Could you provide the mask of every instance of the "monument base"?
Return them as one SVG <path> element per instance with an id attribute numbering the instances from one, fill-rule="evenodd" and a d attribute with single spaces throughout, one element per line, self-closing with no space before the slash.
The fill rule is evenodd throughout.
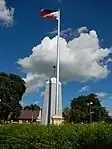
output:
<path id="1" fill-rule="evenodd" d="M 54 115 L 52 118 L 52 124 L 57 125 L 58 125 L 62 124 L 64 120 L 62 116 L 60 116 Z"/>

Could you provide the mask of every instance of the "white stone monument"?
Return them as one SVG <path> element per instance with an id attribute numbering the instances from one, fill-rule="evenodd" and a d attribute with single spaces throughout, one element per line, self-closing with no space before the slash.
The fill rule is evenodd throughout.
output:
<path id="1" fill-rule="evenodd" d="M 45 88 L 44 101 L 43 107 L 42 114 L 41 124 L 47 125 L 48 124 L 59 124 L 62 122 L 60 122 L 62 118 L 62 93 L 61 88 L 61 84 L 59 81 L 59 95 L 58 102 L 56 100 L 56 79 L 57 78 L 53 77 L 47 81 L 46 84 Z M 58 107 L 58 111 L 56 110 Z M 56 104 L 58 103 L 58 105 Z"/>

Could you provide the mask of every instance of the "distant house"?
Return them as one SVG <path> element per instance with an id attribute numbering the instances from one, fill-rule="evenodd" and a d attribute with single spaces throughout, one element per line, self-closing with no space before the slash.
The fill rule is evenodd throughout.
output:
<path id="1" fill-rule="evenodd" d="M 27 123 L 36 122 L 40 123 L 41 119 L 42 109 L 40 108 L 41 109 L 36 109 L 32 111 L 33 110 L 26 109 L 21 111 L 21 113 L 19 117 L 16 117 L 12 120 L 10 121 L 13 123 Z"/>

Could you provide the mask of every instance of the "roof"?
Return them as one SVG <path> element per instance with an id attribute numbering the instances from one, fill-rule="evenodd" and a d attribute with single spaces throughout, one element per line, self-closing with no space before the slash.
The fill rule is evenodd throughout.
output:
<path id="1" fill-rule="evenodd" d="M 17 118 L 20 120 L 31 120 L 32 118 L 32 110 L 24 110 L 20 113 L 22 114 Z M 33 113 L 33 119 L 36 120 L 38 118 L 39 114 L 39 110 L 34 110 Z"/>

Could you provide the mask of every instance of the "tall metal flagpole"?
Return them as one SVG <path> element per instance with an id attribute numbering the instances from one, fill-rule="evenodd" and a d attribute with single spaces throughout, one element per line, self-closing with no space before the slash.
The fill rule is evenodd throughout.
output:
<path id="1" fill-rule="evenodd" d="M 59 111 L 59 69 L 60 55 L 60 46 L 59 42 L 60 38 L 60 9 L 59 12 L 57 13 L 59 13 L 58 17 L 57 21 L 58 19 L 58 29 L 57 42 L 57 70 L 56 83 L 56 115 L 58 115 Z"/>

